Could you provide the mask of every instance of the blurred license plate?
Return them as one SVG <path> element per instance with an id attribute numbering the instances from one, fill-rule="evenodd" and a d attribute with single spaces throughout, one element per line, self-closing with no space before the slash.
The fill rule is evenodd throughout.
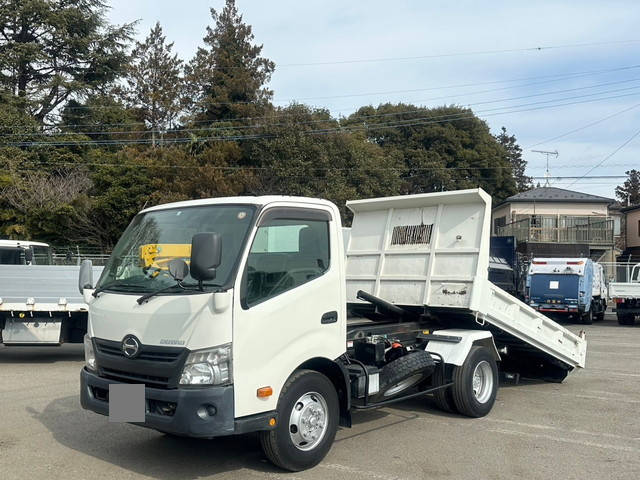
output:
<path id="1" fill-rule="evenodd" d="M 144 384 L 109 384 L 109 422 L 145 422 L 145 388 Z"/>

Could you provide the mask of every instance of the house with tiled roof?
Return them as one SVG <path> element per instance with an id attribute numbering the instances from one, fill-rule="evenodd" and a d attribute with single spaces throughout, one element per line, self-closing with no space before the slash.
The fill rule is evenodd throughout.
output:
<path id="1" fill-rule="evenodd" d="M 613 199 L 587 193 L 546 186 L 515 194 L 494 206 L 492 213 L 492 232 L 494 236 L 514 236 L 518 244 L 518 250 L 531 256 L 588 256 L 601 261 L 614 260 L 620 229 L 620 210 L 615 208 Z"/>

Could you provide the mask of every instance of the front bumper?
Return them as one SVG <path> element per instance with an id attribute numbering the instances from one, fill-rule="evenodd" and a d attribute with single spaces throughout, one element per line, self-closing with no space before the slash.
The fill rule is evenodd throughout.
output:
<path id="1" fill-rule="evenodd" d="M 145 395 L 146 409 L 145 422 L 135 424 L 163 432 L 190 437 L 209 438 L 253 431 L 270 429 L 269 420 L 275 417 L 274 412 L 267 412 L 237 419 L 234 418 L 234 395 L 233 386 L 214 386 L 205 388 L 159 389 L 145 387 Z M 115 384 L 119 382 L 100 377 L 83 368 L 81 372 L 81 404 L 83 408 L 104 415 L 109 415 L 108 393 L 110 384 Z M 215 414 L 202 418 L 197 413 L 200 408 L 215 407 Z"/>

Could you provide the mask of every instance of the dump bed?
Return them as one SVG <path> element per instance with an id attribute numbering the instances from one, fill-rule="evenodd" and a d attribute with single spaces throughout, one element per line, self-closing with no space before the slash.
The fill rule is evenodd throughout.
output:
<path id="1" fill-rule="evenodd" d="M 346 204 L 354 214 L 347 252 L 347 302 L 362 303 L 356 298 L 359 289 L 392 303 L 409 308 L 421 307 L 438 313 L 440 319 L 473 318 L 474 327 L 491 329 L 501 340 L 501 344 L 533 357 L 547 357 L 555 362 L 559 361 L 568 369 L 585 366 L 586 341 L 492 284 L 488 280 L 491 202 L 491 197 L 481 189 L 466 190 L 352 201 Z"/>

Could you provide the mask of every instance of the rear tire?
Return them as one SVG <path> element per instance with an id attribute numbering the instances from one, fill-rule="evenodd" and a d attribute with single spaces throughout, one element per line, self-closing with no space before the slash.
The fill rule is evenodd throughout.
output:
<path id="1" fill-rule="evenodd" d="M 635 323 L 635 315 L 626 313 L 617 312 L 618 324 L 628 326 L 636 324 Z"/>
<path id="2" fill-rule="evenodd" d="M 589 325 L 593 324 L 593 310 L 594 309 L 590 308 L 589 311 L 583 313 L 580 318 L 582 323 L 582 324 Z"/>
<path id="3" fill-rule="evenodd" d="M 291 471 L 299 471 L 311 468 L 319 463 L 326 455 L 332 446 L 338 426 L 339 414 L 339 402 L 337 393 L 333 384 L 326 376 L 311 370 L 297 370 L 286 382 L 280 395 L 277 408 L 278 423 L 273 430 L 259 432 L 260 443 L 264 453 L 271 462 L 280 468 Z"/>
<path id="4" fill-rule="evenodd" d="M 491 411 L 496 398 L 498 386 L 498 371 L 495 359 L 491 352 L 485 347 L 473 346 L 470 351 L 463 365 L 454 368 L 453 377 L 454 384 L 452 390 L 454 403 L 460 414 L 475 418 L 485 416 Z"/>
<path id="5" fill-rule="evenodd" d="M 436 390 L 433 394 L 433 400 L 436 406 L 441 410 L 448 413 L 458 413 L 453 397 L 452 387 L 447 387 L 447 388 Z M 437 367 L 433 375 L 433 385 L 439 385 L 444 384 L 446 380 L 445 376 L 440 367 Z"/>

